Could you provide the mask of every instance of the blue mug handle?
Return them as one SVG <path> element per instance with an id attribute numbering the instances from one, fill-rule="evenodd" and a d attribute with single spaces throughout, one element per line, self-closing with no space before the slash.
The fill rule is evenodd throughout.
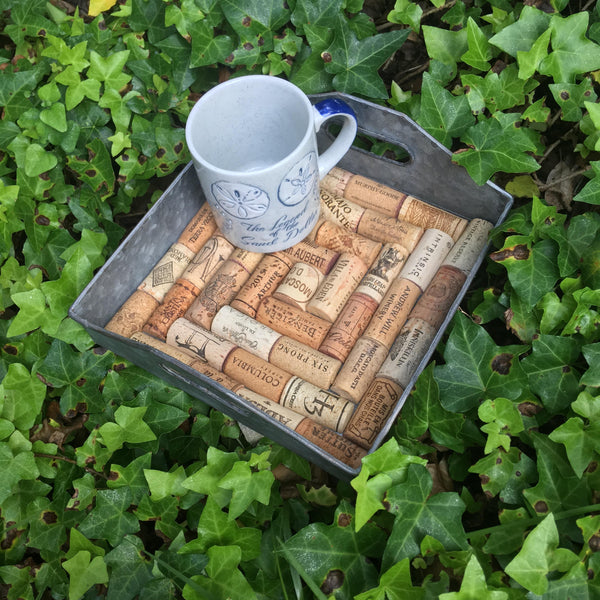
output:
<path id="1" fill-rule="evenodd" d="M 319 173 L 319 179 L 321 179 L 337 164 L 350 148 L 356 136 L 357 130 L 357 118 L 352 108 L 347 104 L 341 100 L 335 98 L 331 98 L 319 102 L 313 106 L 315 113 L 315 132 L 319 130 L 325 121 L 333 117 L 343 117 L 344 121 L 340 132 L 329 148 L 322 154 L 318 157 Z"/>

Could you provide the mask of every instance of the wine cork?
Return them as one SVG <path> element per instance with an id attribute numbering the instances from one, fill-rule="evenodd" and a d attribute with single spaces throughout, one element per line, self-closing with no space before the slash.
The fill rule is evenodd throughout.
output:
<path id="1" fill-rule="evenodd" d="M 309 417 L 318 423 L 339 432 L 343 431 L 354 410 L 354 404 L 348 400 L 339 397 L 306 381 L 299 377 L 292 377 L 287 384 L 278 402 L 283 406 L 289 408 L 302 415 Z"/>
<path id="2" fill-rule="evenodd" d="M 159 303 L 162 302 L 167 292 L 175 282 L 182 274 L 194 256 L 196 254 L 186 246 L 180 243 L 175 243 L 169 249 L 143 281 L 138 287 L 138 290 L 145 292 L 153 296 Z"/>
<path id="3" fill-rule="evenodd" d="M 350 253 L 345 253 L 340 256 L 335 266 L 319 287 L 313 298 L 307 304 L 307 312 L 332 322 L 336 319 L 352 293 L 356 288 L 367 271 L 367 265 L 358 257 Z"/>
<path id="4" fill-rule="evenodd" d="M 366 177 L 353 174 L 335 166 L 323 179 L 320 184 L 322 188 L 353 201 L 366 208 L 371 208 L 392 217 L 397 217 L 401 206 L 407 197 L 407 195 Z"/>
<path id="5" fill-rule="evenodd" d="M 343 197 L 345 188 L 352 177 L 354 175 L 350 172 L 338 167 L 333 167 L 325 176 L 321 181 L 320 184 L 321 189 L 324 189 L 337 196 Z"/>
<path id="6" fill-rule="evenodd" d="M 410 280 L 415 283 L 423 290 L 427 287 L 444 259 L 453 245 L 452 239 L 449 235 L 438 229 L 428 229 L 424 233 L 419 243 L 412 253 L 407 259 L 398 277 Z"/>
<path id="7" fill-rule="evenodd" d="M 142 332 L 137 332 L 131 336 L 131 339 L 155 348 L 204 375 L 208 377 L 215 382 L 234 392 L 241 387 L 240 383 L 235 381 L 221 372 L 215 369 L 195 356 L 182 351 L 168 344 Z"/>
<path id="8" fill-rule="evenodd" d="M 366 455 L 367 451 L 334 431 L 315 422 L 311 419 L 307 417 L 297 426 L 295 431 L 309 441 L 336 459 L 344 463 L 353 468 L 358 469 L 361 465 L 362 458 Z"/>
<path id="9" fill-rule="evenodd" d="M 186 312 L 185 317 L 209 330 L 213 318 L 221 307 L 229 303 L 235 296 L 246 282 L 262 258 L 262 254 L 236 248 L 229 257 L 220 267 L 199 295 Z"/>
<path id="10" fill-rule="evenodd" d="M 423 228 L 417 225 L 386 216 L 372 209 L 366 209 L 362 219 L 358 225 L 357 233 L 373 240 L 385 243 L 395 242 L 402 245 L 411 253 L 423 234 Z"/>
<path id="11" fill-rule="evenodd" d="M 387 421 L 392 411 L 403 392 L 402 388 L 397 383 L 378 376 L 373 381 L 361 399 L 343 433 L 344 437 L 348 439 L 367 450 L 371 448 L 376 438 Z"/>
<path id="12" fill-rule="evenodd" d="M 217 313 L 211 324 L 211 331 L 268 362 L 271 350 L 282 335 L 264 324 L 258 322 L 247 315 L 225 304 Z"/>
<path id="13" fill-rule="evenodd" d="M 157 307 L 144 326 L 144 331 L 160 339 L 165 339 L 169 328 L 176 319 L 184 316 L 187 311 L 210 279 L 235 248 L 222 236 L 212 236 L 194 257 L 182 275 L 173 285 L 165 296 L 162 304 Z"/>
<path id="14" fill-rule="evenodd" d="M 489 233 L 493 227 L 492 223 L 481 219 L 474 219 L 468 223 L 464 231 L 444 260 L 442 265 L 449 265 L 461 270 L 468 275 L 477 261 L 481 253 L 487 244 Z"/>
<path id="15" fill-rule="evenodd" d="M 381 242 L 376 242 L 357 233 L 345 230 L 341 225 L 325 220 L 318 223 L 314 230 L 315 240 L 317 244 L 336 251 L 341 254 L 350 253 L 360 258 L 368 267 L 374 262 L 382 247 Z"/>
<path id="16" fill-rule="evenodd" d="M 158 300 L 151 295 L 137 289 L 124 303 L 105 326 L 107 330 L 125 337 L 129 337 L 136 332 L 142 330 L 144 325 L 154 311 L 159 305 Z"/>
<path id="17" fill-rule="evenodd" d="M 218 370 L 215 369 L 198 358 L 191 363 L 190 367 L 202 374 L 208 377 L 216 383 L 233 392 L 237 393 L 243 386 L 242 384 Z"/>
<path id="18" fill-rule="evenodd" d="M 240 311 L 252 317 L 256 317 L 256 311 L 262 299 L 272 294 L 290 271 L 294 261 L 281 252 L 266 255 L 262 258 L 246 282 L 231 302 L 231 306 Z"/>
<path id="19" fill-rule="evenodd" d="M 338 360 L 287 336 L 281 336 L 273 346 L 269 355 L 269 362 L 294 374 L 319 387 L 326 389 L 330 387 L 341 367 L 341 361 Z"/>
<path id="20" fill-rule="evenodd" d="M 189 282 L 198 288 L 202 290 L 221 266 L 231 255 L 234 250 L 234 246 L 226 239 L 221 235 L 215 235 L 210 237 L 192 259 L 190 263 L 182 274 L 181 278 Z"/>
<path id="21" fill-rule="evenodd" d="M 382 365 L 377 376 L 384 377 L 393 381 L 404 388 L 406 388 L 411 378 L 416 371 L 422 359 L 431 346 L 432 341 L 438 329 L 421 319 L 411 317 L 402 329 L 391 348 L 388 356 Z"/>
<path id="22" fill-rule="evenodd" d="M 381 302 L 392 281 L 397 277 L 408 255 L 407 251 L 402 245 L 389 243 L 384 245 L 378 257 L 361 281 L 355 292 L 369 296 L 378 304 Z"/>
<path id="23" fill-rule="evenodd" d="M 467 220 L 417 199 L 413 197 L 407 197 L 400 209 L 398 214 L 398 218 L 420 226 L 426 229 L 433 228 L 443 231 L 452 237 L 453 241 L 457 241 L 467 225 Z"/>
<path id="24" fill-rule="evenodd" d="M 167 343 L 197 359 L 207 363 L 212 367 L 221 371 L 226 357 L 237 347 L 233 343 L 195 324 L 184 318 L 178 318 L 168 330 Z"/>
<path id="25" fill-rule="evenodd" d="M 285 386 L 293 375 L 284 370 L 279 368 L 241 348 L 236 348 L 226 357 L 221 370 L 227 375 L 238 381 L 251 390 L 272 400 L 278 402 Z"/>
<path id="26" fill-rule="evenodd" d="M 130 339 L 151 347 L 154 348 L 188 366 L 198 359 L 178 349 L 141 331 L 138 331 L 130 336 Z"/>
<path id="27" fill-rule="evenodd" d="M 321 188 L 320 190 L 321 214 L 325 219 L 339 224 L 349 231 L 356 232 L 362 217 L 366 209 L 346 199 L 341 196 L 337 196 Z"/>
<path id="28" fill-rule="evenodd" d="M 388 348 L 375 340 L 362 336 L 357 342 L 344 363 L 331 387 L 332 391 L 357 403 L 365 392 L 381 366 L 388 354 Z"/>
<path id="29" fill-rule="evenodd" d="M 318 269 L 323 275 L 327 275 L 336 262 L 339 256 L 339 252 L 317 245 L 313 240 L 305 239 L 289 248 L 281 251 L 295 263 L 302 262 L 310 265 Z"/>
<path id="30" fill-rule="evenodd" d="M 311 265 L 302 262 L 298 262 L 291 268 L 289 272 L 272 295 L 276 298 L 285 302 L 302 310 L 306 310 L 308 302 L 312 299 L 321 283 L 323 282 L 324 276 L 320 271 Z"/>
<path id="31" fill-rule="evenodd" d="M 410 318 L 416 318 L 421 319 L 429 324 L 435 329 L 439 328 L 446 317 L 452 304 L 458 295 L 468 276 L 462 271 L 454 267 L 444 265 L 441 266 L 431 282 L 416 303 L 410 314 Z"/>
<path id="32" fill-rule="evenodd" d="M 157 338 L 162 340 L 166 340 L 168 330 L 175 320 L 184 316 L 187 310 L 198 296 L 201 290 L 189 282 L 180 278 L 173 285 L 165 297 L 165 301 L 161 304 L 157 306 L 143 328 L 144 332 Z"/>
<path id="33" fill-rule="evenodd" d="M 377 309 L 378 305 L 372 298 L 358 292 L 354 292 L 344 306 L 338 317 L 330 329 L 324 341 L 319 348 L 320 352 L 342 361 L 346 359 L 358 339 L 364 332 L 372 316 Z"/>
<path id="34" fill-rule="evenodd" d="M 397 278 L 390 285 L 378 308 L 372 317 L 363 335 L 379 342 L 389 349 L 409 315 L 421 293 L 419 286 L 410 280 Z"/>
<path id="35" fill-rule="evenodd" d="M 330 322 L 301 310 L 273 297 L 267 297 L 261 303 L 257 311 L 256 320 L 270 327 L 280 333 L 305 344 L 315 349 L 319 348 L 331 326 Z"/>
<path id="36" fill-rule="evenodd" d="M 242 387 L 236 393 L 250 404 L 254 406 L 289 429 L 295 430 L 302 421 L 306 419 L 306 416 L 302 415 L 267 398 L 247 388 Z"/>
<path id="37" fill-rule="evenodd" d="M 207 241 L 217 230 L 217 225 L 211 210 L 207 202 L 205 202 L 180 235 L 178 239 L 178 243 L 183 244 L 195 254 L 202 248 Z"/>

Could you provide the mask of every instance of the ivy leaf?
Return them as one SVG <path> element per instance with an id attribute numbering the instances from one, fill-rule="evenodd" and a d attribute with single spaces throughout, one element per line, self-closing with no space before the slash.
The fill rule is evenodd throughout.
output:
<path id="1" fill-rule="evenodd" d="M 597 96 L 588 77 L 584 77 L 581 82 L 577 84 L 571 83 L 553 83 L 548 86 L 555 100 L 561 109 L 561 113 L 563 121 L 572 121 L 577 122 L 582 119 L 582 109 L 585 101 L 594 102 L 597 100 Z M 594 162 L 589 163 L 593 166 Z"/>
<path id="2" fill-rule="evenodd" d="M 316 583 L 317 587 L 329 589 L 330 581 L 335 577 L 337 592 L 345 597 L 351 597 L 377 584 L 377 571 L 374 566 L 366 557 L 379 557 L 384 540 L 383 533 L 374 526 L 367 526 L 356 532 L 352 524 L 354 519 L 352 508 L 347 502 L 342 501 L 335 512 L 333 524 L 329 525 L 318 522 L 312 523 L 284 542 L 282 551 L 285 557 L 288 553 L 299 563 L 309 578 Z"/>
<path id="3" fill-rule="evenodd" d="M 598 336 L 600 321 L 600 316 L 597 310 L 593 306 L 597 307 L 600 303 L 599 298 L 600 292 L 586 287 L 573 292 L 573 299 L 576 301 L 577 305 L 568 322 L 561 333 L 562 335 L 579 334 L 583 336 L 588 343 L 597 340 Z"/>
<path id="4" fill-rule="evenodd" d="M 154 432 L 149 427 L 142 419 L 147 409 L 146 407 L 132 407 L 120 406 L 115 412 L 114 416 L 115 422 L 107 422 L 99 428 L 99 432 L 102 437 L 103 442 L 112 453 L 122 447 L 123 443 L 128 442 L 134 444 L 138 444 L 156 439 Z"/>
<path id="5" fill-rule="evenodd" d="M 103 56 L 93 50 L 90 53 L 90 66 L 87 72 L 87 77 L 104 83 L 105 89 L 112 88 L 116 90 L 121 90 L 130 81 L 131 77 L 128 73 L 124 72 L 124 67 L 131 51 L 127 50 L 112 53 L 108 56 Z"/>
<path id="6" fill-rule="evenodd" d="M 272 34 L 289 22 L 290 11 L 286 4 L 272 0 L 248 0 L 242 4 L 233 0 L 222 0 L 221 7 L 228 22 L 241 39 L 242 43 L 249 42 L 257 46 L 261 37 L 263 38 L 263 50 L 272 50 Z"/>
<path id="7" fill-rule="evenodd" d="M 437 443 L 450 448 L 457 452 L 462 452 L 464 448 L 464 442 L 461 436 L 461 432 L 465 419 L 464 415 L 459 414 L 445 410 L 440 403 L 440 397 L 439 388 L 433 374 L 434 365 L 432 362 L 422 373 L 413 392 L 407 399 L 402 409 L 396 428 L 396 435 L 416 440 L 429 431 L 433 441 Z"/>
<path id="8" fill-rule="evenodd" d="M 67 165 L 78 173 L 81 180 L 90 186 L 92 190 L 103 198 L 110 196 L 113 192 L 115 181 L 115 177 L 112 165 L 112 160 L 109 151 L 100 139 L 95 139 L 85 146 L 89 152 L 89 159 L 81 158 L 73 156 L 67 157 Z"/>
<path id="9" fill-rule="evenodd" d="M 236 546 L 214 546 L 208 550 L 209 561 L 206 567 L 208 578 L 200 576 L 191 577 L 196 586 L 188 582 L 184 589 L 183 593 L 186 600 L 204 600 L 208 598 L 242 598 L 250 600 L 257 600 L 257 595 L 244 576 L 238 568 L 241 558 L 241 550 Z"/>
<path id="10" fill-rule="evenodd" d="M 165 3 L 158 0 L 132 0 L 131 7 L 131 13 L 127 19 L 129 27 L 135 32 L 146 33 L 150 43 L 155 44 L 172 34 L 175 30 L 174 26 L 165 27 Z"/>
<path id="11" fill-rule="evenodd" d="M 332 89 L 332 85 L 333 75 L 329 74 L 323 67 L 323 60 L 318 51 L 314 51 L 303 60 L 299 68 L 292 71 L 290 81 L 299 87 L 307 94 L 314 94 L 323 92 Z M 305 52 L 311 52 L 307 48 Z M 329 43 L 329 36 L 326 41 Z"/>
<path id="12" fill-rule="evenodd" d="M 582 190 L 574 196 L 573 200 L 579 202 L 583 202 L 594 205 L 600 204 L 600 161 L 589 161 L 594 175 L 590 181 L 586 183 Z"/>
<path id="13" fill-rule="evenodd" d="M 532 6 L 524 5 L 517 22 L 505 27 L 488 41 L 516 59 L 518 52 L 525 52 L 529 51 L 535 42 L 548 28 L 551 18 L 547 13 Z"/>
<path id="14" fill-rule="evenodd" d="M 467 316 L 457 313 L 444 353 L 446 364 L 435 367 L 435 377 L 439 386 L 442 406 L 452 412 L 465 412 L 476 406 L 485 398 L 505 397 L 511 399 L 517 399 L 526 387 L 526 376 L 517 357 L 527 350 L 527 346 L 497 346 L 485 330 L 471 321 Z"/>
<path id="15" fill-rule="evenodd" d="M 33 454 L 30 450 L 18 451 L 13 452 L 7 443 L 2 443 L 0 446 L 0 471 L 4 476 L 0 479 L 0 502 L 3 503 L 11 494 L 14 486 L 21 480 L 35 480 L 40 474 Z"/>
<path id="16" fill-rule="evenodd" d="M 576 475 L 581 478 L 585 470 L 600 450 L 600 445 L 598 441 L 600 438 L 600 425 L 596 422 L 591 422 L 588 427 L 580 417 L 572 417 L 549 434 L 549 438 L 553 441 L 564 445 L 569 461 Z"/>
<path id="17" fill-rule="evenodd" d="M 471 556 L 467 564 L 461 584 L 460 591 L 441 594 L 438 600 L 469 600 L 476 597 L 482 600 L 508 600 L 509 594 L 505 591 L 490 589 L 487 583 L 485 574 L 476 556 Z"/>
<path id="18" fill-rule="evenodd" d="M 128 511 L 132 498 L 131 492 L 125 487 L 113 490 L 98 490 L 96 497 L 96 506 L 83 520 L 79 526 L 80 532 L 90 539 L 105 539 L 114 547 L 121 543 L 124 537 L 128 534 L 137 532 L 140 528 L 140 524 L 137 518 Z"/>
<path id="19" fill-rule="evenodd" d="M 462 55 L 468 50 L 468 37 L 466 28 L 456 31 L 452 31 L 445 29 L 423 25 L 422 30 L 429 57 L 454 68 Z"/>
<path id="20" fill-rule="evenodd" d="M 361 594 L 354 596 L 354 600 L 422 600 L 425 594 L 425 590 L 421 587 L 412 585 L 410 567 L 410 560 L 406 558 L 394 564 L 386 571 L 381 576 L 378 586 Z"/>
<path id="21" fill-rule="evenodd" d="M 492 51 L 486 35 L 479 27 L 473 18 L 469 17 L 467 23 L 467 31 L 468 51 L 461 56 L 461 60 L 475 69 L 482 71 L 486 71 L 490 68 L 489 61 L 492 57 Z"/>
<path id="22" fill-rule="evenodd" d="M 470 109 L 466 95 L 455 96 L 437 83 L 429 73 L 424 73 L 423 77 L 421 97 L 421 110 L 417 121 L 425 130 L 446 146 L 450 147 L 454 138 L 460 137 L 476 121 Z"/>
<path id="23" fill-rule="evenodd" d="M 96 584 L 104 584 L 109 582 L 108 572 L 103 557 L 99 556 L 92 557 L 89 551 L 85 550 L 80 550 L 76 555 L 62 563 L 62 567 L 70 574 L 69 589 L 69 600 L 77 600 L 82 597 L 89 588 Z"/>
<path id="24" fill-rule="evenodd" d="M 0 83 L 0 106 L 3 106 L 4 118 L 10 121 L 16 121 L 20 116 L 23 113 L 31 107 L 31 102 L 29 98 L 37 83 L 41 77 L 41 68 L 31 70 L 13 73 L 3 73 Z"/>
<path id="25" fill-rule="evenodd" d="M 198 537 L 184 545 L 179 551 L 183 554 L 190 553 L 206 553 L 210 547 L 235 545 L 240 547 L 243 561 L 250 560 L 259 556 L 261 551 L 261 531 L 257 529 L 248 527 L 240 527 L 237 522 L 229 519 L 226 513 L 222 511 L 220 506 L 209 496 L 208 496 L 198 524 Z"/>
<path id="26" fill-rule="evenodd" d="M 25 161 L 24 165 L 25 169 L 25 174 L 29 177 L 36 177 L 54 168 L 58 163 L 58 158 L 52 153 L 47 152 L 43 147 L 36 143 L 28 144 L 25 154 Z"/>
<path id="27" fill-rule="evenodd" d="M 482 431 L 488 434 L 488 439 L 484 450 L 486 454 L 499 447 L 503 447 L 507 453 L 510 447 L 510 437 L 520 433 L 524 428 L 521 416 L 516 406 L 509 400 L 505 398 L 497 398 L 493 400 L 487 400 L 478 407 L 478 417 L 487 424 L 481 427 Z"/>
<path id="28" fill-rule="evenodd" d="M 391 486 L 405 480 L 408 467 L 411 463 L 426 464 L 425 460 L 415 456 L 403 454 L 396 439 L 392 438 L 381 446 L 375 451 L 364 458 L 360 473 L 352 480 L 351 485 L 357 491 L 355 526 L 356 531 L 360 530 L 376 512 L 385 508 L 383 501 L 386 493 Z"/>
<path id="29" fill-rule="evenodd" d="M 556 282 L 560 275 L 557 263 L 558 249 L 556 244 L 553 240 L 547 239 L 531 244 L 529 236 L 510 236 L 506 238 L 504 247 L 490 255 L 491 259 L 505 266 L 507 270 L 510 282 L 515 291 L 529 306 L 533 306 L 548 292 L 553 290 Z"/>
<path id="30" fill-rule="evenodd" d="M 583 345 L 582 352 L 589 366 L 588 370 L 584 374 L 580 381 L 581 384 L 584 385 L 596 387 L 600 387 L 600 343 L 593 344 Z"/>
<path id="31" fill-rule="evenodd" d="M 553 76 L 555 83 L 575 83 L 576 75 L 593 71 L 600 68 L 600 46 L 586 38 L 589 21 L 589 14 L 586 10 L 564 18 L 557 15 L 552 16 L 550 23 L 552 51 L 540 64 L 539 70 L 541 74 Z"/>
<path id="32" fill-rule="evenodd" d="M 117 489 L 122 487 L 126 487 L 132 492 L 132 503 L 138 505 L 142 497 L 148 493 L 148 485 L 144 473 L 145 470 L 150 468 L 152 453 L 149 452 L 134 459 L 125 466 L 113 463 L 110 466 L 109 478 L 107 482 L 108 489 Z"/>
<path id="33" fill-rule="evenodd" d="M 68 128 L 67 125 L 65 105 L 58 102 L 53 104 L 50 108 L 45 109 L 40 112 L 40 121 L 62 133 L 66 132 Z"/>
<path id="34" fill-rule="evenodd" d="M 471 176 L 479 185 L 483 185 L 495 172 L 500 171 L 512 173 L 531 172 L 538 170 L 541 165 L 528 153 L 538 151 L 538 145 L 529 133 L 522 128 L 518 127 L 519 115 L 496 112 L 492 117 L 481 121 L 469 128 L 462 139 L 474 148 L 454 153 L 453 161 L 465 167 Z"/>
<path id="35" fill-rule="evenodd" d="M 182 482 L 182 486 L 197 493 L 205 494 L 211 497 L 222 507 L 228 503 L 231 497 L 231 492 L 221 487 L 220 482 L 239 460 L 235 453 L 227 453 L 211 445 L 207 452 L 206 465 L 194 473 Z"/>
<path id="36" fill-rule="evenodd" d="M 409 0 L 396 0 L 393 10 L 389 12 L 387 18 L 389 22 L 409 25 L 418 34 L 420 30 L 420 23 L 423 10 L 419 5 L 414 3 Z"/>
<path id="37" fill-rule="evenodd" d="M 419 546 L 425 535 L 430 535 L 440 542 L 446 550 L 465 550 L 468 546 L 465 532 L 462 526 L 461 519 L 465 506 L 458 494 L 451 492 L 438 493 L 431 496 L 432 480 L 426 468 L 420 465 L 409 465 L 406 481 L 391 488 L 386 495 L 390 513 L 395 515 L 394 525 L 384 551 L 383 566 L 386 570 L 393 564 L 405 558 L 409 558 L 419 554 Z"/>
<path id="38" fill-rule="evenodd" d="M 232 53 L 234 46 L 231 36 L 225 35 L 214 35 L 214 29 L 205 21 L 200 21 L 190 26 L 190 32 L 192 43 L 192 51 L 190 61 L 190 66 L 195 67 L 206 66 L 221 62 L 225 62 L 226 58 Z"/>
<path id="39" fill-rule="evenodd" d="M 516 447 L 511 447 L 508 451 L 501 449 L 496 449 L 469 468 L 469 472 L 478 474 L 482 483 L 482 488 L 487 496 L 499 496 L 500 501 L 510 504 L 518 504 L 522 499 L 522 493 L 536 478 L 535 463 L 525 454 Z"/>
<path id="40" fill-rule="evenodd" d="M 579 374 L 572 366 L 578 358 L 580 353 L 580 343 L 573 338 L 540 334 L 532 343 L 532 353 L 522 360 L 522 366 L 527 375 L 530 389 L 540 397 L 546 409 L 552 414 L 559 414 L 575 400 L 579 391 Z"/>
<path id="41" fill-rule="evenodd" d="M 566 571 L 578 561 L 577 555 L 566 549 L 561 549 L 557 552 L 559 541 L 558 532 L 553 514 L 549 514 L 545 519 L 534 528 L 524 541 L 522 548 L 514 559 L 506 566 L 505 571 L 517 582 L 528 590 L 538 595 L 544 594 L 548 588 L 548 581 L 547 577 L 550 572 L 558 568 L 562 571 Z M 556 564 L 558 555 L 562 564 Z"/>
<path id="42" fill-rule="evenodd" d="M 111 569 L 110 578 L 108 586 L 107 600 L 131 600 L 138 596 L 146 583 L 152 579 L 151 564 L 145 552 L 143 543 L 137 536 L 127 535 L 120 544 L 110 551 L 105 557 L 105 562 Z"/>
<path id="43" fill-rule="evenodd" d="M 218 484 L 221 488 L 232 490 L 232 495 L 229 507 L 229 519 L 235 519 L 241 515 L 255 499 L 267 506 L 271 495 L 271 488 L 275 480 L 271 470 L 263 470 L 253 473 L 248 462 L 242 461 L 237 461 L 227 475 L 222 478 Z"/>
<path id="44" fill-rule="evenodd" d="M 47 312 L 46 299 L 44 294 L 39 288 L 27 291 L 13 293 L 11 299 L 13 303 L 19 307 L 19 311 L 12 321 L 8 330 L 8 336 L 17 336 L 34 330 L 46 323 L 47 323 Z"/>
<path id="45" fill-rule="evenodd" d="M 148 487 L 150 491 L 150 496 L 153 501 L 157 501 L 172 496 L 183 496 L 188 493 L 188 489 L 183 487 L 181 484 L 186 477 L 184 468 L 180 465 L 176 470 L 168 472 L 160 471 L 162 470 L 144 469 L 144 477 L 148 483 Z"/>
<path id="46" fill-rule="evenodd" d="M 46 357 L 39 369 L 40 374 L 48 385 L 57 388 L 63 388 L 61 398 L 61 407 L 62 413 L 68 415 L 76 412 L 102 412 L 105 407 L 101 397 L 99 386 L 114 357 L 109 352 L 99 355 L 92 351 L 76 352 L 63 342 L 54 340 Z"/>
<path id="47" fill-rule="evenodd" d="M 542 33 L 538 39 L 534 43 L 529 51 L 517 51 L 517 60 L 519 67 L 518 75 L 520 79 L 525 80 L 533 77 L 540 64 L 548 56 L 548 48 L 550 40 L 551 31 L 548 29 Z"/>
<path id="48" fill-rule="evenodd" d="M 298 2 L 295 7 L 291 16 L 291 21 L 294 25 L 298 33 L 306 35 L 308 41 L 313 50 L 319 49 L 312 42 L 309 30 L 323 32 L 336 29 L 340 25 L 343 0 L 316 0 L 311 2 Z"/>
<path id="49" fill-rule="evenodd" d="M 546 436 L 536 433 L 532 433 L 533 443 L 537 453 L 537 467 L 539 475 L 538 483 L 534 486 L 523 490 L 523 494 L 537 514 L 545 515 L 551 512 L 556 513 L 585 505 L 590 503 L 590 490 L 585 479 L 577 477 L 571 466 L 563 446 L 554 442 Z"/>
<path id="50" fill-rule="evenodd" d="M 336 89 L 346 93 L 360 93 L 374 98 L 381 99 L 387 98 L 388 94 L 382 81 L 377 71 L 384 61 L 403 45 L 409 33 L 408 29 L 378 34 L 374 36 L 359 40 L 356 35 L 345 23 L 337 29 L 332 43 L 325 55 L 325 70 L 334 75 L 333 82 Z"/>
<path id="51" fill-rule="evenodd" d="M 37 421 L 46 395 L 46 389 L 43 383 L 21 363 L 14 363 L 9 365 L 8 370 L 0 384 L 0 415 L 18 429 L 27 432 Z"/>

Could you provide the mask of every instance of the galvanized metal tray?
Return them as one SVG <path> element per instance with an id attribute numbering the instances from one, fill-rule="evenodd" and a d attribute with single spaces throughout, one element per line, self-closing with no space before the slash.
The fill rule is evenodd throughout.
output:
<path id="1" fill-rule="evenodd" d="M 193 168 L 189 163 L 99 271 L 71 307 L 69 316 L 84 326 L 96 343 L 156 375 L 175 386 L 309 460 L 337 477 L 349 479 L 357 475 L 359 471 L 332 457 L 302 437 L 205 376 L 159 351 L 106 330 L 105 325 L 177 238 L 205 200 Z M 463 168 L 452 163 L 450 152 L 404 114 L 346 94 L 332 93 L 312 96 L 310 101 L 317 102 L 326 98 L 339 98 L 349 104 L 357 115 L 359 134 L 394 144 L 405 149 L 409 158 L 405 163 L 387 159 L 353 147 L 337 166 L 373 179 L 466 219 L 483 218 L 497 226 L 504 220 L 512 204 L 511 196 L 490 182 L 482 186 L 476 185 Z M 469 286 L 486 253 L 484 248 L 427 352 L 398 402 L 386 425 L 375 440 L 371 452 L 381 445 L 398 415 L 415 382 L 428 361 Z M 327 130 L 318 135 L 320 147 L 324 148 L 331 142 Z"/>

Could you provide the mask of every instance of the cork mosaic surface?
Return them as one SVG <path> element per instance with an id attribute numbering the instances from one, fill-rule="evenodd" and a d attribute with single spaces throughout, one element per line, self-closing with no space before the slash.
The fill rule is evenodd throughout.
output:
<path id="1" fill-rule="evenodd" d="M 307 239 L 284 251 L 266 255 L 234 247 L 219 232 L 207 204 L 203 206 L 158 263 L 108 323 L 106 329 L 158 349 L 207 376 L 303 437 L 323 451 L 355 469 L 372 446 L 410 381 L 487 242 L 492 223 L 479 219 L 468 221 L 364 177 L 334 167 L 321 183 L 321 213 L 319 221 Z"/>

